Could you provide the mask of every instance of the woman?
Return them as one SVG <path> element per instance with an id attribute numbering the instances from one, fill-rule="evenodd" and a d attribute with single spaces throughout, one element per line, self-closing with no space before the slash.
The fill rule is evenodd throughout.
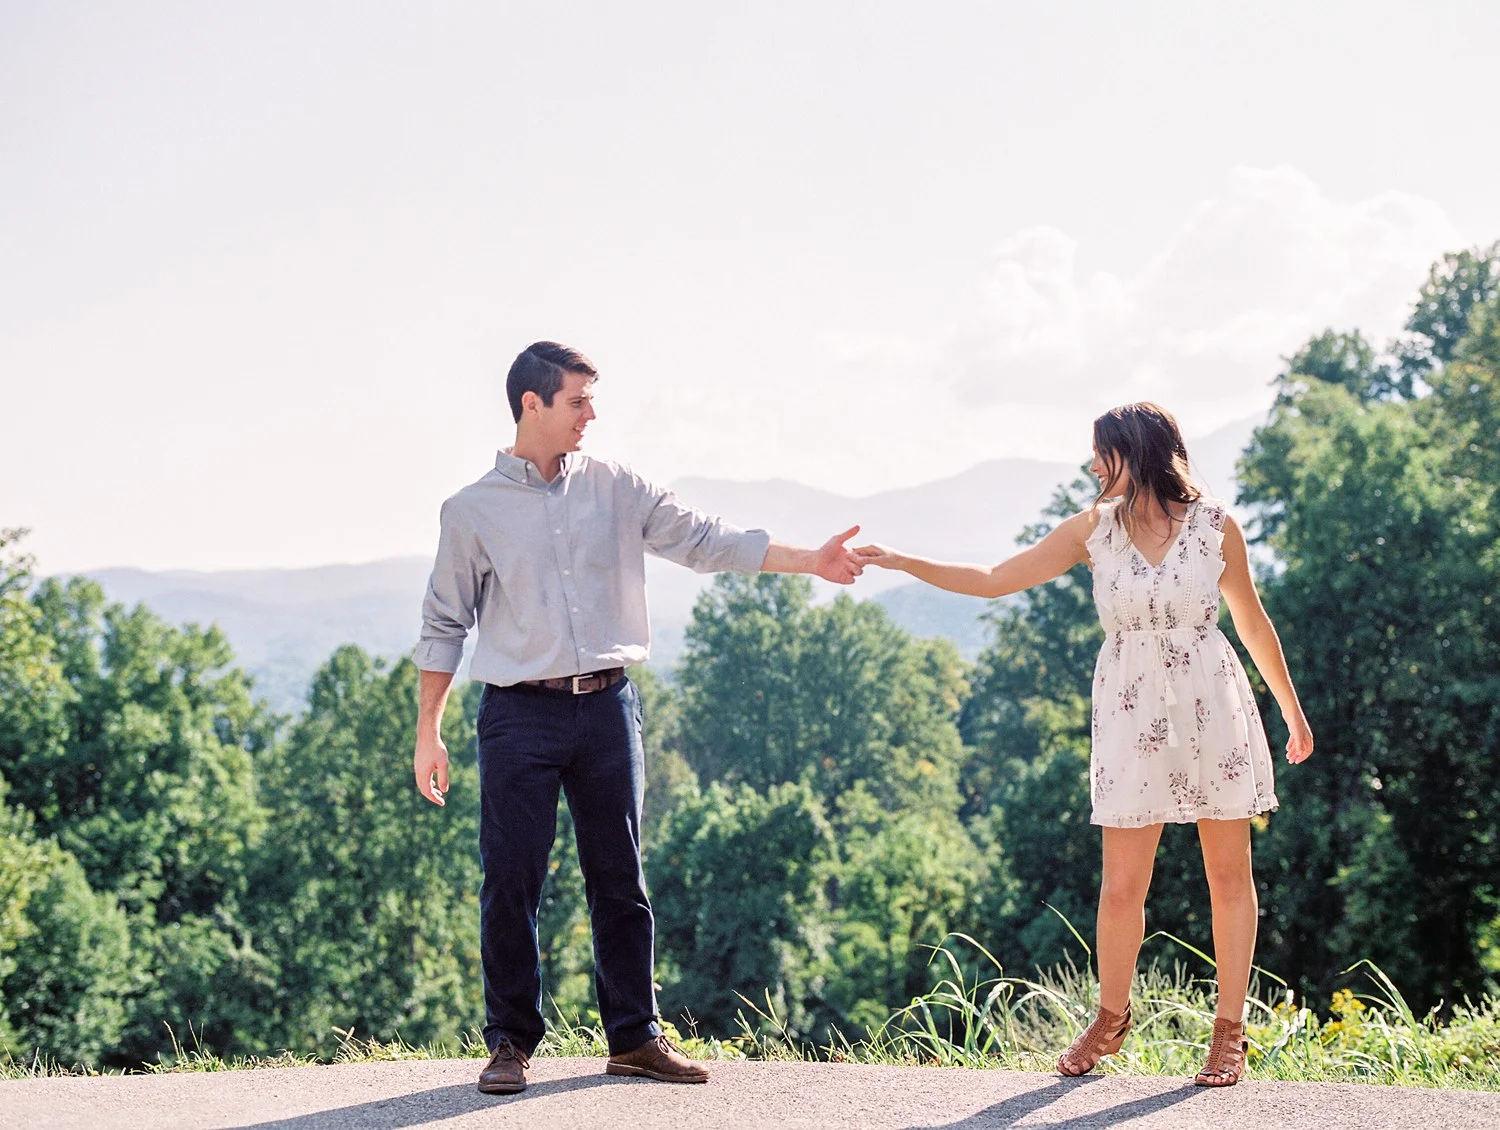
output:
<path id="1" fill-rule="evenodd" d="M 1093 682 L 1092 822 L 1103 827 L 1103 877 L 1096 925 L 1101 1004 L 1096 1018 L 1057 1062 L 1060 1073 L 1079 1076 L 1119 1049 L 1131 1025 L 1129 993 L 1144 932 L 1144 904 L 1163 823 L 1197 823 L 1210 889 L 1218 980 L 1217 1014 L 1207 1060 L 1194 1082 L 1212 1087 L 1238 1083 L 1245 1067 L 1244 1008 L 1256 934 L 1258 907 L 1251 869 L 1250 818 L 1277 808 L 1269 748 L 1243 666 L 1217 625 L 1221 593 L 1237 630 L 1289 726 L 1287 759 L 1296 764 L 1312 754 L 1313 738 L 1286 667 L 1280 643 L 1255 591 L 1242 532 L 1221 503 L 1204 496 L 1189 476 L 1187 452 L 1174 417 L 1152 403 L 1114 408 L 1094 421 L 1092 471 L 1101 489 L 1092 507 L 1067 519 L 1037 544 L 992 568 L 935 562 L 871 544 L 854 551 L 863 564 L 899 570 L 948 591 L 994 599 L 1046 582 L 1085 562 L 1092 566 L 1094 598 L 1106 635 Z"/>

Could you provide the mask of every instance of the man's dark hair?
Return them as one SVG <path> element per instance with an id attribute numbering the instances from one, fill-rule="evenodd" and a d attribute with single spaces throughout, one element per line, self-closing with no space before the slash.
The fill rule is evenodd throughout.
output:
<path id="1" fill-rule="evenodd" d="M 580 352 L 552 341 L 541 341 L 532 344 L 519 354 L 510 368 L 506 383 L 506 392 L 514 418 L 518 423 L 522 414 L 522 397 L 526 391 L 535 392 L 549 408 L 557 391 L 562 387 L 567 373 L 579 373 L 594 379 L 598 374 L 592 363 Z"/>

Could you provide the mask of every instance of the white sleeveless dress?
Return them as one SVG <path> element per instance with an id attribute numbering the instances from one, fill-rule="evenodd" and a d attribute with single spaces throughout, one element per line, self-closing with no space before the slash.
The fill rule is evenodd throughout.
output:
<path id="1" fill-rule="evenodd" d="M 1128 539 L 1115 503 L 1101 507 L 1098 525 L 1086 544 L 1093 567 L 1093 595 L 1106 635 L 1096 666 L 1093 690 L 1091 775 L 1092 823 L 1112 827 L 1138 827 L 1161 823 L 1191 823 L 1203 819 L 1238 819 L 1277 809 L 1271 754 L 1247 676 L 1230 642 L 1218 629 L 1225 507 L 1217 500 L 1203 498 L 1190 505 L 1176 539 L 1159 567 L 1153 567 Z"/>

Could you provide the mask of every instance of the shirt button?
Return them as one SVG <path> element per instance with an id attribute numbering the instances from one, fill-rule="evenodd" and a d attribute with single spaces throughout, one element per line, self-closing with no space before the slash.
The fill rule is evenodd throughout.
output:
<path id="1" fill-rule="evenodd" d="M 579 612 L 579 608 L 573 606 L 572 611 L 575 614 Z"/>
<path id="2" fill-rule="evenodd" d="M 572 572 L 568 569 L 563 570 L 565 576 L 570 576 Z"/>
<path id="3" fill-rule="evenodd" d="M 560 528 L 554 530 L 554 533 L 560 535 L 562 531 L 561 530 Z"/>

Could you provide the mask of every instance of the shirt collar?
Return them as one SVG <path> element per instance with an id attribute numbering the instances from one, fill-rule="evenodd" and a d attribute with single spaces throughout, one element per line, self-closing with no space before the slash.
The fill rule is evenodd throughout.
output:
<path id="1" fill-rule="evenodd" d="M 495 469 L 504 476 L 522 485 L 544 487 L 548 485 L 536 467 L 529 461 L 516 457 L 507 449 L 497 450 Z M 565 476 L 571 471 L 574 463 L 571 453 L 565 453 L 562 457 L 560 469 L 560 477 Z"/>

